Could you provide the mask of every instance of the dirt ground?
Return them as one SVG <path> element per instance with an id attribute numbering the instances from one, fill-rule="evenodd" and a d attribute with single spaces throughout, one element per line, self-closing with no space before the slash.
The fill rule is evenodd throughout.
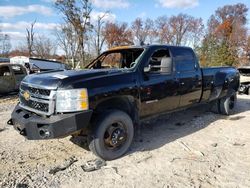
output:
<path id="1" fill-rule="evenodd" d="M 63 139 L 43 141 L 30 141 L 19 135 L 11 126 L 7 126 L 6 123 L 10 116 L 11 111 L 16 101 L 16 97 L 0 99 L 0 187 L 118 187 L 207 187 L 250 187 L 250 96 L 240 94 L 234 115 L 227 117 L 228 116 L 217 115 L 207 111 L 205 106 L 198 107 L 184 111 L 168 115 L 164 115 L 150 121 L 144 122 L 141 133 L 137 135 L 131 149 L 127 155 L 117 160 L 107 162 L 107 165 L 99 170 L 91 172 L 84 172 L 81 166 L 88 161 L 96 158 L 92 153 L 80 148 L 81 144 L 74 144 L 69 137 Z M 58 167 L 64 167 L 66 164 L 65 170 L 52 174 L 50 170 Z"/>

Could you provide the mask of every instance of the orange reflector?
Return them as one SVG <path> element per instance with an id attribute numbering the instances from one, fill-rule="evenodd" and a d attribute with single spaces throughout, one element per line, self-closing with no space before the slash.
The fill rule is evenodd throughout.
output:
<path id="1" fill-rule="evenodd" d="M 81 109 L 85 109 L 83 110 L 88 109 L 88 102 L 86 101 L 82 101 L 81 104 Z"/>
<path id="2" fill-rule="evenodd" d="M 87 94 L 87 90 L 82 90 L 80 94 L 80 98 L 82 99 L 86 99 L 88 97 Z"/>

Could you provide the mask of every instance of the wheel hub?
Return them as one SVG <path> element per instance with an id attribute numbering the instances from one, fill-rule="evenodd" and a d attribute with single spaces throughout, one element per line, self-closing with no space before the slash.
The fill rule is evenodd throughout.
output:
<path id="1" fill-rule="evenodd" d="M 122 145 L 126 140 L 126 132 L 122 125 L 116 124 L 115 125 L 111 125 L 106 131 L 104 137 L 105 145 L 109 148 L 111 149 L 116 148 Z"/>
<path id="2" fill-rule="evenodd" d="M 119 128 L 118 128 L 114 130 L 111 136 L 111 143 L 114 147 L 115 146 L 120 143 L 122 143 L 125 138 L 125 134 L 123 130 Z"/>

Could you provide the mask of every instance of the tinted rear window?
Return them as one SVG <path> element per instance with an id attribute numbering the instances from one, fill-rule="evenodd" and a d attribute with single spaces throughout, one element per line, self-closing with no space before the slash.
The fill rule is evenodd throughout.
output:
<path id="1" fill-rule="evenodd" d="M 174 48 L 172 51 L 173 56 L 177 67 L 177 70 L 181 72 L 190 71 L 196 70 L 195 69 L 195 59 L 194 54 L 192 50 L 188 48 Z"/>

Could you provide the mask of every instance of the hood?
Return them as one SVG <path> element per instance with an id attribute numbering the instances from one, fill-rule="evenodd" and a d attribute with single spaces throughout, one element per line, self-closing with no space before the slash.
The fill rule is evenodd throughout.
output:
<path id="1" fill-rule="evenodd" d="M 34 74 L 29 75 L 24 78 L 23 82 L 28 83 L 26 84 L 31 84 L 50 88 L 51 89 L 56 89 L 62 85 L 68 85 L 72 82 L 74 82 L 78 80 L 84 80 L 93 79 L 96 77 L 112 75 L 117 74 L 122 72 L 122 70 L 114 69 L 86 69 L 84 70 L 71 70 L 53 71 L 45 72 Z"/>

